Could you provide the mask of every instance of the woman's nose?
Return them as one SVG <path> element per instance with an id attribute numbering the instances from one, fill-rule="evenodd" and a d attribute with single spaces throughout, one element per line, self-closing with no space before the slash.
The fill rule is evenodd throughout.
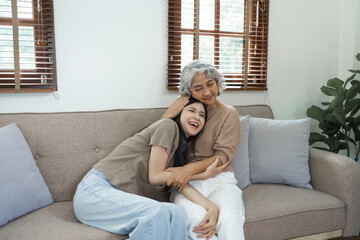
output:
<path id="1" fill-rule="evenodd" d="M 205 96 L 210 95 L 210 91 L 209 88 L 205 87 L 204 92 L 204 94 Z"/>

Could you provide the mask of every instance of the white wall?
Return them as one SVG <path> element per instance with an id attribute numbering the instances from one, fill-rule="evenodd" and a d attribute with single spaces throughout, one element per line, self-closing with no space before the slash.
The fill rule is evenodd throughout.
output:
<path id="1" fill-rule="evenodd" d="M 93 0 L 54 0 L 57 64 L 59 99 L 50 94 L 0 94 L 0 113 L 11 112 L 48 112 L 98 110 L 121 108 L 134 108 L 165 107 L 179 95 L 166 89 L 167 19 L 166 12 L 167 0 L 108 0 L 100 2 Z M 353 68 L 355 52 L 360 52 L 360 32 L 359 28 L 360 8 L 359 0 L 271 0 L 269 47 L 268 92 L 225 92 L 218 98 L 225 103 L 235 105 L 260 104 L 266 103 L 271 105 L 277 119 L 292 119 L 305 117 L 307 108 L 314 104 L 319 104 L 323 97 L 319 89 L 330 78 L 338 76 L 340 70 Z M 143 33 L 136 33 L 139 28 Z"/>

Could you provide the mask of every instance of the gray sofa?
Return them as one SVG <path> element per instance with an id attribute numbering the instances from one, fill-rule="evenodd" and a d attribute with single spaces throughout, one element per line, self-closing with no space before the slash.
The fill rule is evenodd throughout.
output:
<path id="1" fill-rule="evenodd" d="M 109 154 L 116 145 L 149 124 L 159 119 L 166 109 L 138 109 L 136 110 L 120 110 L 89 112 L 0 114 L 0 127 L 15 122 L 21 130 L 30 147 L 37 165 L 41 172 L 54 200 L 52 204 L 14 220 L 0 228 L 0 239 L 15 240 L 21 239 L 46 240 L 71 240 L 126 239 L 126 237 L 113 234 L 79 223 L 75 217 L 72 205 L 72 199 L 77 185 L 92 165 Z M 271 184 L 253 184 L 243 190 L 243 197 L 246 210 L 246 221 L 244 227 L 246 240 L 307 239 L 327 239 L 339 236 L 358 236 L 360 229 L 360 168 L 352 159 L 336 154 L 310 148 L 309 161 L 311 180 L 314 190 L 308 190 L 283 185 Z M 251 106 L 237 106 L 238 114 L 256 117 L 273 118 L 273 113 L 267 105 L 253 105 Z"/>

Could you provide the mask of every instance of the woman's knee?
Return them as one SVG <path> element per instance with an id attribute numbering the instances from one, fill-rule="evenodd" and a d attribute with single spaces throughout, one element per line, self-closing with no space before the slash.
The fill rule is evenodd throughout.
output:
<path id="1" fill-rule="evenodd" d="M 157 220 L 163 219 L 167 221 L 170 219 L 170 214 L 168 210 L 159 202 L 154 202 L 148 206 L 146 211 L 145 214 L 152 219 L 159 219 Z"/>
<path id="2" fill-rule="evenodd" d="M 243 213 L 239 211 L 235 212 L 230 210 L 221 209 L 220 212 L 219 217 L 219 221 L 220 221 L 225 224 L 228 223 L 233 223 L 244 224 L 245 220 L 245 217 Z"/>

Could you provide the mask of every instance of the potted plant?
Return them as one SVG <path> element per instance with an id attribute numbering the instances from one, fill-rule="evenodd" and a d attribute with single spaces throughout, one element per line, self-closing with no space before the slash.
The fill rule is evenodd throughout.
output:
<path id="1" fill-rule="evenodd" d="M 323 108 L 313 105 L 307 109 L 307 115 L 311 118 L 316 119 L 319 123 L 319 128 L 321 129 L 321 133 L 315 132 L 310 132 L 309 144 L 311 145 L 317 142 L 322 142 L 326 144 L 328 148 L 317 147 L 317 148 L 337 153 L 344 148 L 350 158 L 350 146 L 353 145 L 355 150 L 354 160 L 358 162 L 359 156 L 360 146 L 359 142 L 360 138 L 360 114 L 358 114 L 360 109 L 360 81 L 355 79 L 360 70 L 349 70 L 352 74 L 346 81 L 336 78 L 331 79 L 327 81 L 327 85 L 321 87 L 321 91 L 326 95 L 331 97 L 333 99 L 328 102 L 320 102 L 324 106 Z M 360 62 L 360 53 L 358 53 L 355 58 Z"/>

